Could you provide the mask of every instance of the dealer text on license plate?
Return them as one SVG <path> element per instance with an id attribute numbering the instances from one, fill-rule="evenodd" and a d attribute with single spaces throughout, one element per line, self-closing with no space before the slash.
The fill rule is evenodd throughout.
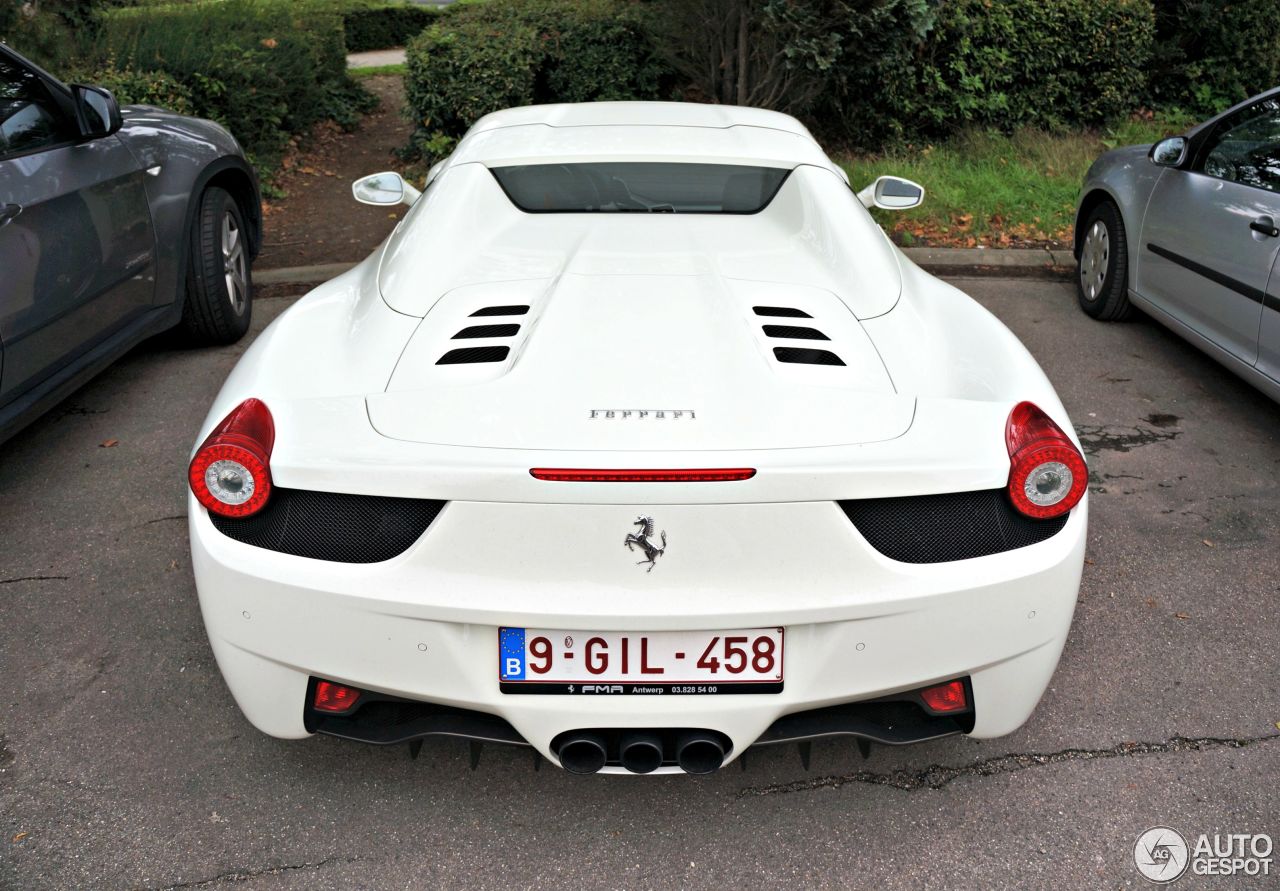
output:
<path id="1" fill-rule="evenodd" d="M 564 631 L 500 627 L 499 632 L 499 679 L 501 692 L 520 694 L 687 694 L 776 693 L 783 689 L 783 629 L 779 627 L 724 631 L 604 632 Z"/>

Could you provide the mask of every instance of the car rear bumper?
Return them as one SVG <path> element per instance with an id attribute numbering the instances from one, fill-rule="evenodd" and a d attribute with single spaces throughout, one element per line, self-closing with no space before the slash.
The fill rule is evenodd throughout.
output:
<path id="1" fill-rule="evenodd" d="M 727 505 L 553 505 L 450 502 L 415 545 L 396 558 L 373 564 L 345 564 L 289 556 L 235 541 L 215 529 L 203 507 L 190 500 L 190 533 L 202 613 L 219 666 L 244 715 L 264 733 L 288 739 L 309 735 L 305 709 L 311 679 L 323 678 L 404 699 L 497 716 L 540 752 L 555 761 L 552 742 L 559 734 L 584 728 L 706 728 L 728 736 L 733 758 L 753 744 L 776 738 L 784 716 L 881 697 L 967 676 L 975 709 L 971 733 L 982 738 L 1007 734 L 1025 722 L 1045 689 L 1064 645 L 1074 610 L 1083 562 L 1087 504 L 1077 507 L 1062 530 L 1045 541 L 999 554 L 951 563 L 913 565 L 888 560 L 868 545 L 834 502 Z M 786 628 L 785 683 L 781 693 L 726 695 L 512 695 L 499 692 L 499 626 L 592 631 L 733 630 L 777 625 Z M 620 545 L 636 512 L 651 514 L 671 537 L 667 552 L 649 573 Z"/>

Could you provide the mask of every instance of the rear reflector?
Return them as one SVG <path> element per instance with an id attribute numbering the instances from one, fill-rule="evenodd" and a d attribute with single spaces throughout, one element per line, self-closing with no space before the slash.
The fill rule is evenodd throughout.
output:
<path id="1" fill-rule="evenodd" d="M 963 681 L 956 680 L 948 683 L 927 688 L 920 691 L 920 696 L 928 707 L 936 712 L 949 712 L 965 710 L 968 706 L 966 691 Z"/>
<path id="2" fill-rule="evenodd" d="M 352 708 L 357 702 L 360 696 L 360 690 L 332 682 L 322 680 L 317 682 L 314 695 L 313 706 L 316 710 L 330 712 L 344 712 Z"/>
<path id="3" fill-rule="evenodd" d="M 691 482 L 738 481 L 751 479 L 757 470 L 749 468 L 681 469 L 650 470 L 634 469 L 586 469 L 532 468 L 529 473 L 539 480 L 574 482 Z"/>

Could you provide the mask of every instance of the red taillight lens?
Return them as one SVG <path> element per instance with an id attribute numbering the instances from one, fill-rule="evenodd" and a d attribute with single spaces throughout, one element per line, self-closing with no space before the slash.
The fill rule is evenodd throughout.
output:
<path id="1" fill-rule="evenodd" d="M 1088 485 L 1088 471 L 1083 457 L 1060 427 L 1039 408 L 1030 402 L 1022 402 L 1015 407 L 1009 417 L 1006 430 L 1006 442 L 1011 464 L 1008 485 L 1009 495 L 1015 507 L 1026 516 L 1039 519 L 1048 519 L 1066 514 L 1082 499 Z"/>
<path id="2" fill-rule="evenodd" d="M 343 712 L 348 710 L 356 704 L 361 694 L 358 689 L 323 680 L 317 682 L 313 699 L 313 707 L 317 710 L 331 712 Z"/>
<path id="3" fill-rule="evenodd" d="M 244 517 L 256 513 L 266 504 L 271 492 L 271 483 L 269 461 L 274 442 L 274 424 L 267 406 L 257 398 L 244 401 L 216 426 L 196 452 L 189 467 L 189 484 L 198 501 L 211 512 L 227 517 Z"/>
<path id="4" fill-rule="evenodd" d="M 739 481 L 750 479 L 756 474 L 755 468 L 720 468 L 645 470 L 637 469 L 586 469 L 564 468 L 532 468 L 529 473 L 539 480 L 570 482 L 684 482 Z"/>
<path id="5" fill-rule="evenodd" d="M 920 696 L 928 707 L 936 712 L 950 712 L 968 709 L 967 697 L 964 682 L 959 679 L 948 683 L 927 688 L 919 692 Z"/>

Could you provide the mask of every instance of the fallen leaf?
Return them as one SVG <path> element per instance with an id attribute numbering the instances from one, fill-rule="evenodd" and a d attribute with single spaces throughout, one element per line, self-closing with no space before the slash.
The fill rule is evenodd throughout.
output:
<path id="1" fill-rule="evenodd" d="M 1145 599 L 1146 605 L 1150 608 L 1154 608 L 1158 605 L 1154 598 L 1149 597 Z"/>
<path id="2" fill-rule="evenodd" d="M 15 834 L 12 838 L 13 843 L 19 842 L 28 837 L 29 833 L 25 831 Z"/>
<path id="3" fill-rule="evenodd" d="M 1191 618 L 1190 614 L 1183 612 L 1177 612 L 1173 615 L 1178 619 L 1185 620 Z"/>
<path id="4" fill-rule="evenodd" d="M 1091 559 L 1086 558 L 1084 562 L 1088 565 L 1095 565 L 1095 561 Z"/>
<path id="5" fill-rule="evenodd" d="M 99 444 L 99 448 L 113 448 L 119 444 L 119 440 L 112 438 L 104 441 Z"/>
<path id="6" fill-rule="evenodd" d="M 1215 544 L 1211 541 L 1207 539 L 1203 540 L 1204 545 L 1211 548 L 1215 547 Z"/>

